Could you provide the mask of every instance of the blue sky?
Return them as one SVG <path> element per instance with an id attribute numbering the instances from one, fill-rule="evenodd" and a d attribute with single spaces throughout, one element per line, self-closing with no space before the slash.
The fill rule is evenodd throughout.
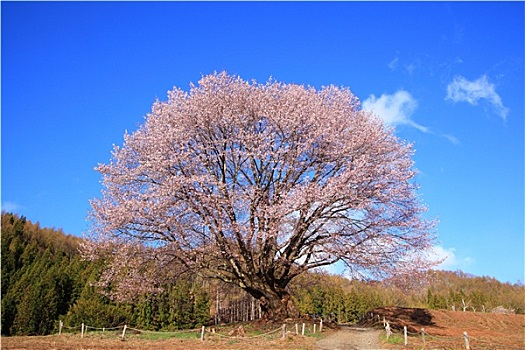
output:
<path id="1" fill-rule="evenodd" d="M 475 2 L 455 3 L 427 2 L 284 2 L 270 3 L 236 2 L 223 3 L 141 2 L 1 2 L 1 140 L 2 210 L 14 211 L 46 227 L 62 228 L 66 233 L 81 235 L 89 228 L 86 219 L 90 199 L 100 196 L 100 176 L 92 169 L 99 163 L 108 163 L 113 144 L 122 144 L 124 130 L 135 131 L 156 99 L 166 100 L 166 92 L 174 86 L 187 89 L 190 82 L 196 83 L 202 75 L 222 70 L 264 83 L 270 76 L 280 81 L 320 87 L 331 84 L 348 86 L 361 100 L 364 108 L 372 110 L 395 128 L 399 137 L 415 143 L 415 158 L 422 200 L 429 206 L 428 217 L 439 217 L 437 255 L 447 257 L 441 268 L 495 277 L 505 282 L 524 280 L 524 2 Z"/>

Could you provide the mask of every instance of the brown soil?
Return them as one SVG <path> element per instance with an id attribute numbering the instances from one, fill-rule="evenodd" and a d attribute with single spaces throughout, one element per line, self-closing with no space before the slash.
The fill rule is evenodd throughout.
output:
<path id="1" fill-rule="evenodd" d="M 253 349 L 288 350 L 313 350 L 316 338 L 302 337 L 289 337 L 285 340 L 279 339 L 272 340 L 258 339 L 206 339 L 203 341 L 196 339 L 176 339 L 156 340 L 128 339 L 121 341 L 118 337 L 108 338 L 102 338 L 95 335 L 86 337 L 81 339 L 79 335 L 50 335 L 52 336 L 32 337 L 2 337 L 1 349 L 18 350 L 189 350 L 244 350 Z"/>
<path id="2" fill-rule="evenodd" d="M 317 350 L 389 349 L 423 349 L 421 328 L 425 329 L 425 349 L 465 349 L 464 332 L 468 334 L 471 350 L 525 349 L 525 315 L 511 315 L 483 313 L 442 311 L 408 308 L 387 307 L 372 310 L 375 318 L 366 320 L 359 327 L 342 327 L 333 330 L 327 325 L 323 329 L 322 338 L 297 336 L 290 334 L 284 340 L 278 335 L 271 339 L 260 338 L 208 336 L 203 342 L 198 339 L 181 339 L 173 338 L 161 340 L 147 340 L 130 337 L 123 341 L 116 335 L 108 338 L 95 334 L 91 334 L 82 339 L 78 334 L 55 335 L 42 337 L 1 337 L 1 349 L 20 350 L 155 350 L 212 350 L 254 350 L 261 349 L 284 350 Z M 389 343 L 384 342 L 383 317 L 388 321 L 394 333 Z M 406 326 L 410 334 L 407 347 L 403 341 L 403 326 Z M 247 327 L 256 327 L 253 323 Z"/>
<path id="3" fill-rule="evenodd" d="M 368 319 L 362 323 L 369 326 L 373 324 L 382 328 L 383 318 L 389 322 L 395 336 L 401 341 L 401 345 L 386 344 L 385 348 L 421 349 L 423 345 L 421 331 L 423 327 L 425 332 L 426 349 L 465 349 L 464 331 L 468 333 L 470 349 L 525 349 L 525 315 L 464 312 L 457 311 L 433 310 L 410 308 L 386 307 L 372 310 L 374 321 Z M 403 326 L 407 326 L 408 332 L 419 334 L 411 334 L 408 340 L 408 347 L 403 346 Z M 380 321 L 378 326 L 378 316 Z"/>
<path id="4" fill-rule="evenodd" d="M 378 349 L 382 348 L 380 340 L 381 331 L 373 328 L 353 327 L 341 327 L 340 330 L 323 338 L 316 343 L 316 349 L 321 350 L 348 350 L 371 349 Z"/>

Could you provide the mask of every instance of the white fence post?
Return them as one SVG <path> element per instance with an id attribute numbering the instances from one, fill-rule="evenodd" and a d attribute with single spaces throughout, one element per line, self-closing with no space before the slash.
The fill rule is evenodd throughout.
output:
<path id="1" fill-rule="evenodd" d="M 305 323 L 303 323 L 302 326 L 302 336 L 304 336 L 305 328 Z"/>
<path id="2" fill-rule="evenodd" d="M 407 328 L 408 327 L 404 326 L 404 345 L 406 346 L 408 343 L 407 332 Z"/>
<path id="3" fill-rule="evenodd" d="M 464 332 L 464 334 L 465 346 L 467 350 L 470 350 L 469 339 L 467 333 L 468 332 Z"/>
<path id="4" fill-rule="evenodd" d="M 425 332 L 423 327 L 421 330 L 422 337 L 423 347 L 424 348 L 425 346 Z"/>
<path id="5" fill-rule="evenodd" d="M 298 331 L 298 325 L 296 322 L 295 327 L 295 334 L 298 335 L 299 334 Z"/>
<path id="6" fill-rule="evenodd" d="M 385 325 L 386 333 L 386 338 L 388 342 L 390 335 L 391 337 L 391 331 L 390 326 L 388 322 L 386 322 L 386 327 Z"/>
<path id="7" fill-rule="evenodd" d="M 81 338 L 85 337 L 84 336 L 84 323 L 82 323 L 81 326 Z"/>
<path id="8" fill-rule="evenodd" d="M 205 330 L 205 326 L 202 326 L 201 333 L 201 341 L 205 340 L 204 339 Z"/>
<path id="9" fill-rule="evenodd" d="M 63 325 L 63 323 L 60 319 L 59 324 L 59 334 L 60 336 L 62 331 Z"/>
<path id="10" fill-rule="evenodd" d="M 285 339 L 286 337 L 286 324 L 283 324 L 282 327 L 282 338 Z"/>
<path id="11" fill-rule="evenodd" d="M 125 334 L 127 327 L 127 325 L 124 325 L 122 335 L 121 337 L 123 341 L 125 338 Z"/>
<path id="12" fill-rule="evenodd" d="M 323 324 L 323 319 L 321 317 L 320 321 L 319 332 L 320 334 L 322 332 Z"/>

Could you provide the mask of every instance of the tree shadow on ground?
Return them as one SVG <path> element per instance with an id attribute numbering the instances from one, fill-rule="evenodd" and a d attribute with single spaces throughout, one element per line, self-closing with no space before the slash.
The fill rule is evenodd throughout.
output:
<path id="1" fill-rule="evenodd" d="M 410 319 L 414 322 L 420 325 L 426 325 L 424 326 L 434 325 L 434 322 L 432 322 L 432 316 L 428 310 L 424 309 L 416 309 L 412 311 L 410 315 Z"/>
<path id="2" fill-rule="evenodd" d="M 436 327 L 433 321 L 433 317 L 429 310 L 420 308 L 387 307 L 375 308 L 369 312 L 369 317 L 362 322 L 363 325 L 379 325 L 383 326 L 383 320 L 388 323 L 392 329 L 402 330 L 406 326 L 408 331 L 415 333 L 420 332 L 421 328 L 432 326 Z"/>

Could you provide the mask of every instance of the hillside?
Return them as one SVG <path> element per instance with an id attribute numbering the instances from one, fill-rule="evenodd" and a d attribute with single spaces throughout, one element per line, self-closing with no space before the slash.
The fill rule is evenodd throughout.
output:
<path id="1" fill-rule="evenodd" d="M 154 295 L 143 295 L 133 302 L 118 303 L 97 292 L 96 283 L 103 269 L 103 262 L 83 261 L 77 249 L 82 238 L 67 235 L 60 230 L 41 227 L 22 216 L 2 212 L 1 267 L 2 295 L 2 335 L 44 335 L 56 332 L 59 318 L 67 326 L 76 327 L 83 323 L 96 327 L 112 327 L 125 324 L 148 330 L 167 330 L 193 328 L 203 324 L 225 323 L 252 320 L 258 317 L 257 301 L 239 289 L 213 280 L 204 280 L 193 274 L 182 275 L 163 287 L 164 292 Z M 320 272 L 307 272 L 291 282 L 290 290 L 298 315 L 319 315 L 329 322 L 354 323 L 361 319 L 371 309 L 387 305 L 436 309 L 460 310 L 464 302 L 469 315 L 472 311 L 491 310 L 500 307 L 522 314 L 525 309 L 525 286 L 517 284 L 502 283 L 493 278 L 470 276 L 461 272 L 431 271 L 431 283 L 417 289 L 403 291 L 385 282 L 375 281 L 352 281 L 343 277 Z"/>
<path id="2" fill-rule="evenodd" d="M 408 349 L 419 349 L 422 345 L 421 329 L 424 328 L 427 346 L 438 349 L 447 348 L 464 348 L 464 332 L 467 332 L 471 349 L 525 349 L 525 315 L 472 312 L 433 310 L 414 308 L 382 307 L 371 310 L 374 317 L 362 321 L 362 325 L 378 325 L 377 318 L 381 319 L 378 326 L 382 327 L 383 317 L 388 322 L 395 335 L 402 338 L 404 325 L 411 334 L 408 341 L 409 345 Z M 399 348 L 394 345 L 390 348 Z"/>
<path id="3" fill-rule="evenodd" d="M 92 326 L 111 327 L 126 323 L 147 329 L 194 327 L 196 323 L 208 322 L 209 316 L 209 297 L 203 289 L 189 280 L 178 279 L 177 283 L 166 287 L 166 293 L 154 296 L 146 295 L 134 304 L 115 303 L 97 291 L 95 284 L 103 267 L 101 262 L 92 262 L 83 260 L 78 249 L 82 238 L 66 235 L 63 231 L 51 228 L 43 228 L 22 216 L 2 212 L 1 268 L 2 292 L 1 335 L 46 335 L 56 332 L 59 318 L 67 325 L 76 326 L 84 322 Z M 189 299 L 190 290 L 194 297 Z"/>
<path id="4" fill-rule="evenodd" d="M 38 223 L 34 224 L 24 217 L 6 213 L 2 213 L 1 228 L 1 267 L 1 292 L 2 300 L 1 331 L 3 335 L 32 335 L 49 334 L 54 330 L 56 320 L 67 313 L 71 304 L 78 298 L 86 282 L 86 273 L 89 274 L 90 266 L 85 262 L 81 261 L 78 251 L 79 238 L 64 234 L 62 231 L 40 227 Z"/>

